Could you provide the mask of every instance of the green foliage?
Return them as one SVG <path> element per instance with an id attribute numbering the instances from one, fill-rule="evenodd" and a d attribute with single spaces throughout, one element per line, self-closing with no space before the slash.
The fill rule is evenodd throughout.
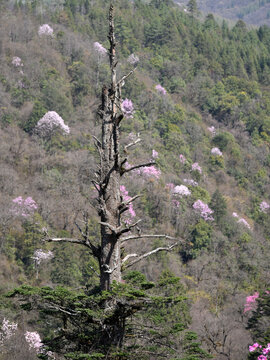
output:
<path id="1" fill-rule="evenodd" d="M 145 276 L 136 271 L 132 271 L 126 277 L 127 284 L 118 284 L 114 283 L 110 292 L 100 292 L 95 289 L 88 291 L 74 291 L 59 286 L 54 288 L 48 287 L 36 288 L 28 286 L 24 286 L 15 289 L 6 296 L 10 297 L 19 296 L 22 308 L 27 311 L 35 309 L 38 302 L 41 316 L 52 317 L 55 330 L 50 332 L 45 339 L 44 342 L 49 349 L 56 352 L 64 350 L 67 345 L 68 349 L 64 357 L 68 359 L 97 359 L 105 357 L 116 360 L 144 358 L 145 351 L 156 351 L 156 359 L 176 352 L 171 347 L 176 339 L 171 338 L 179 334 L 180 345 L 186 355 L 200 355 L 202 359 L 207 358 L 207 354 L 201 349 L 199 343 L 194 344 L 195 336 L 186 331 L 189 321 L 188 304 L 184 295 L 185 290 L 179 279 L 167 271 L 163 273 L 157 285 L 153 287 L 151 283 L 151 291 L 148 295 L 137 287 L 145 288 Z M 147 342 L 136 343 L 136 331 L 132 324 L 135 319 L 137 329 L 142 333 L 147 334 Z M 123 336 L 122 341 L 122 349 L 118 351 L 115 341 L 119 336 Z M 120 333 L 123 329 L 121 324 L 125 324 L 126 335 Z M 64 328 L 64 332 L 58 328 L 62 321 Z M 128 340 L 133 337 L 132 343 Z M 137 286 L 134 288 L 130 283 Z"/>
<path id="2" fill-rule="evenodd" d="M 185 262 L 189 261 L 190 259 L 194 259 L 198 257 L 201 251 L 207 249 L 211 242 L 213 229 L 212 226 L 202 219 L 200 219 L 198 223 L 194 226 L 191 227 L 190 230 L 189 242 L 180 252 Z"/>
<path id="3" fill-rule="evenodd" d="M 222 196 L 221 192 L 217 189 L 214 193 L 211 199 L 210 206 L 210 207 L 214 212 L 214 216 L 215 220 L 219 223 L 226 214 L 227 210 L 227 206 L 225 198 Z"/>
<path id="4" fill-rule="evenodd" d="M 37 99 L 34 103 L 33 109 L 31 114 L 29 118 L 25 123 L 21 124 L 25 132 L 26 131 L 28 133 L 32 133 L 33 130 L 39 120 L 44 116 L 47 111 L 47 110 L 42 103 L 38 100 Z"/>

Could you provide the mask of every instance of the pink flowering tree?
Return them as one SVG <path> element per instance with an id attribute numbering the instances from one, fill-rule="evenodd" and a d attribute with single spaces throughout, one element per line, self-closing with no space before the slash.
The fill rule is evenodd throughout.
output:
<path id="1" fill-rule="evenodd" d="M 152 152 L 152 159 L 157 159 L 159 155 L 157 151 L 153 149 Z"/>
<path id="2" fill-rule="evenodd" d="M 52 37 L 53 35 L 53 29 L 50 25 L 46 24 L 44 24 L 40 26 L 38 32 L 38 34 L 41 38 L 43 36 L 48 37 Z"/>
<path id="3" fill-rule="evenodd" d="M 189 196 L 191 195 L 191 191 L 184 185 L 179 185 L 181 186 L 175 186 L 175 188 L 173 190 L 173 194 L 176 195 L 177 195 L 181 197 L 185 196 Z"/>
<path id="4" fill-rule="evenodd" d="M 213 221 L 214 219 L 212 215 L 213 214 L 213 210 L 210 209 L 208 205 L 201 200 L 200 199 L 193 203 L 193 209 L 206 221 Z"/>
<path id="5" fill-rule="evenodd" d="M 267 213 L 268 212 L 270 208 L 270 204 L 265 201 L 263 201 L 261 202 L 259 207 L 261 212 L 263 213 Z"/>
<path id="6" fill-rule="evenodd" d="M 129 196 L 127 191 L 124 185 L 121 185 L 120 187 L 120 191 L 123 198 L 123 200 L 128 208 L 128 210 L 127 215 L 125 220 L 127 224 L 131 224 L 133 219 L 136 215 L 134 208 L 133 209 L 132 197 Z"/>
<path id="7" fill-rule="evenodd" d="M 3 345 L 4 345 L 6 341 L 14 336 L 16 332 L 18 326 L 17 323 L 10 322 L 10 321 L 4 318 L 0 329 L 0 350 Z"/>
<path id="8" fill-rule="evenodd" d="M 185 156 L 182 154 L 181 155 L 180 153 L 179 158 L 181 164 L 185 164 L 186 160 Z"/>
<path id="9" fill-rule="evenodd" d="M 208 127 L 208 129 L 212 136 L 215 136 L 216 134 L 216 130 L 214 126 L 210 126 L 212 127 Z"/>
<path id="10" fill-rule="evenodd" d="M 42 342 L 39 334 L 37 333 L 39 332 L 31 332 L 27 331 L 25 334 L 25 339 L 29 346 L 30 351 L 32 349 L 38 354 L 43 352 L 43 346 L 44 346 Z"/>
<path id="11" fill-rule="evenodd" d="M 33 197 L 28 197 L 24 199 L 22 198 L 24 197 L 20 196 L 12 200 L 13 205 L 12 203 L 11 212 L 16 216 L 22 216 L 23 218 L 27 218 L 31 217 L 38 208 L 37 204 L 36 203 L 32 198 Z"/>
<path id="12" fill-rule="evenodd" d="M 94 48 L 94 49 L 98 55 L 98 56 L 103 57 L 105 57 L 107 53 L 107 51 L 99 42 L 95 42 L 93 46 Z"/>
<path id="13" fill-rule="evenodd" d="M 193 163 L 191 167 L 191 171 L 196 172 L 200 174 L 202 174 L 202 169 L 198 163 L 196 162 L 194 163 Z"/>
<path id="14" fill-rule="evenodd" d="M 23 67 L 22 59 L 21 58 L 16 56 L 17 57 L 13 57 L 12 60 L 12 65 L 17 68 L 19 68 Z"/>
<path id="15" fill-rule="evenodd" d="M 168 93 L 167 92 L 164 87 L 163 87 L 159 84 L 155 86 L 156 91 L 160 94 L 164 96 Z"/>
<path id="16" fill-rule="evenodd" d="M 256 308 L 256 300 L 259 296 L 259 293 L 257 292 L 253 293 L 255 294 L 246 297 L 246 302 L 244 306 L 244 313 L 248 312 L 249 311 L 255 310 Z"/>
<path id="17" fill-rule="evenodd" d="M 127 119 L 132 118 L 133 118 L 134 113 L 135 111 L 134 112 L 134 107 L 132 101 L 126 98 L 125 101 L 124 99 L 121 105 L 121 108 L 124 115 Z"/>
<path id="18" fill-rule="evenodd" d="M 232 216 L 237 219 L 237 223 L 244 226 L 245 227 L 246 227 L 250 230 L 251 230 L 251 226 L 250 225 L 245 219 L 240 217 L 235 211 L 234 213 L 233 211 Z"/>
<path id="19" fill-rule="evenodd" d="M 43 138 L 49 138 L 58 130 L 59 130 L 64 134 L 69 134 L 70 130 L 69 126 L 65 124 L 63 118 L 54 111 L 49 111 L 40 119 L 34 129 L 34 132 L 39 136 Z"/>
<path id="20" fill-rule="evenodd" d="M 219 148 L 215 147 L 211 149 L 211 154 L 215 156 L 223 156 L 223 154 L 220 150 Z"/>

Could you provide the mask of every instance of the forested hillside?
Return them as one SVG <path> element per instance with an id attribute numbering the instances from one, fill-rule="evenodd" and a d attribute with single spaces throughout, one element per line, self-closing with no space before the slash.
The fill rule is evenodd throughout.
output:
<path id="1" fill-rule="evenodd" d="M 236 21 L 240 19 L 251 25 L 270 25 L 270 4 L 269 0 L 237 0 L 239 1 L 231 0 L 198 0 L 197 3 L 200 10 L 205 14 L 212 13 L 228 19 Z M 175 1 L 181 6 L 186 5 L 189 1 L 177 0 Z"/>
<path id="2" fill-rule="evenodd" d="M 100 222 L 96 199 L 100 189 L 93 181 L 99 165 L 99 152 L 94 139 L 101 136 L 101 95 L 110 84 L 110 65 L 108 59 L 108 20 L 109 2 L 105 0 L 67 0 L 63 3 L 38 0 L 21 1 L 1 0 L 0 5 L 0 130 L 1 134 L 0 195 L 0 349 L 0 360 L 65 359 L 172 359 L 192 360 L 211 358 L 219 360 L 268 359 L 270 353 L 269 298 L 270 274 L 270 93 L 270 27 L 264 26 L 250 31 L 241 19 L 230 29 L 225 20 L 220 26 L 210 14 L 202 22 L 169 0 L 115 0 L 115 28 L 117 44 L 117 71 L 119 79 L 136 67 L 134 73 L 122 82 L 122 111 L 125 116 L 120 125 L 121 153 L 130 159 L 122 163 L 121 197 L 126 201 L 125 226 L 143 220 L 127 234 L 138 239 L 125 242 L 121 248 L 123 281 L 108 292 L 99 292 L 99 265 L 86 248 L 75 244 L 43 240 L 85 236 L 83 225 L 87 230 L 86 239 L 97 245 L 100 238 Z M 118 313 L 128 318 L 126 328 L 127 337 L 116 344 L 101 339 L 100 333 L 119 318 L 103 304 L 119 299 Z M 164 237 L 142 238 L 140 233 L 163 234 L 182 241 L 173 251 L 157 252 L 132 266 L 127 254 L 143 254 L 172 243 Z M 149 164 L 145 167 L 127 171 L 141 162 Z M 141 195 L 133 204 L 128 201 L 137 194 Z"/>

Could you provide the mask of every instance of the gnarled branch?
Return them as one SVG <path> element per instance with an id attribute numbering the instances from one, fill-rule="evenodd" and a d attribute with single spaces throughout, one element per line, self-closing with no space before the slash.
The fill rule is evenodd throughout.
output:
<path id="1" fill-rule="evenodd" d="M 141 234 L 139 235 L 132 235 L 121 239 L 121 243 L 123 243 L 127 241 L 132 240 L 146 238 L 165 238 L 171 240 L 175 240 L 178 238 L 173 237 L 163 234 L 153 234 L 155 235 L 147 234 Z M 183 239 L 180 240 L 184 241 Z"/>
<path id="2" fill-rule="evenodd" d="M 136 169 L 143 167 L 148 167 L 156 164 L 156 163 L 152 161 L 147 163 L 146 163 L 133 166 L 127 169 L 125 169 L 121 168 L 120 175 L 122 176 L 124 174 Z"/>
<path id="3" fill-rule="evenodd" d="M 131 266 L 145 258 L 146 258 L 156 253 L 161 251 L 165 251 L 169 252 L 170 251 L 180 243 L 178 242 L 175 243 L 167 247 L 159 247 L 151 251 L 141 255 L 135 254 L 130 254 L 126 256 L 122 262 L 123 265 L 125 259 L 125 263 L 130 257 L 137 257 L 137 259 L 126 265 L 125 264 L 125 268 L 131 267 Z"/>

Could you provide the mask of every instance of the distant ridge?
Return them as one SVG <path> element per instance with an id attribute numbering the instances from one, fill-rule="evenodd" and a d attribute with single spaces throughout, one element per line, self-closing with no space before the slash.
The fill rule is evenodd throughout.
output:
<path id="1" fill-rule="evenodd" d="M 198 8 L 204 13 L 212 13 L 220 16 L 226 19 L 234 20 L 238 20 L 240 19 L 247 23 L 247 24 L 260 26 L 264 24 L 270 26 L 270 0 L 197 0 Z M 189 2 L 186 0 L 174 1 L 180 5 L 184 6 Z"/>

